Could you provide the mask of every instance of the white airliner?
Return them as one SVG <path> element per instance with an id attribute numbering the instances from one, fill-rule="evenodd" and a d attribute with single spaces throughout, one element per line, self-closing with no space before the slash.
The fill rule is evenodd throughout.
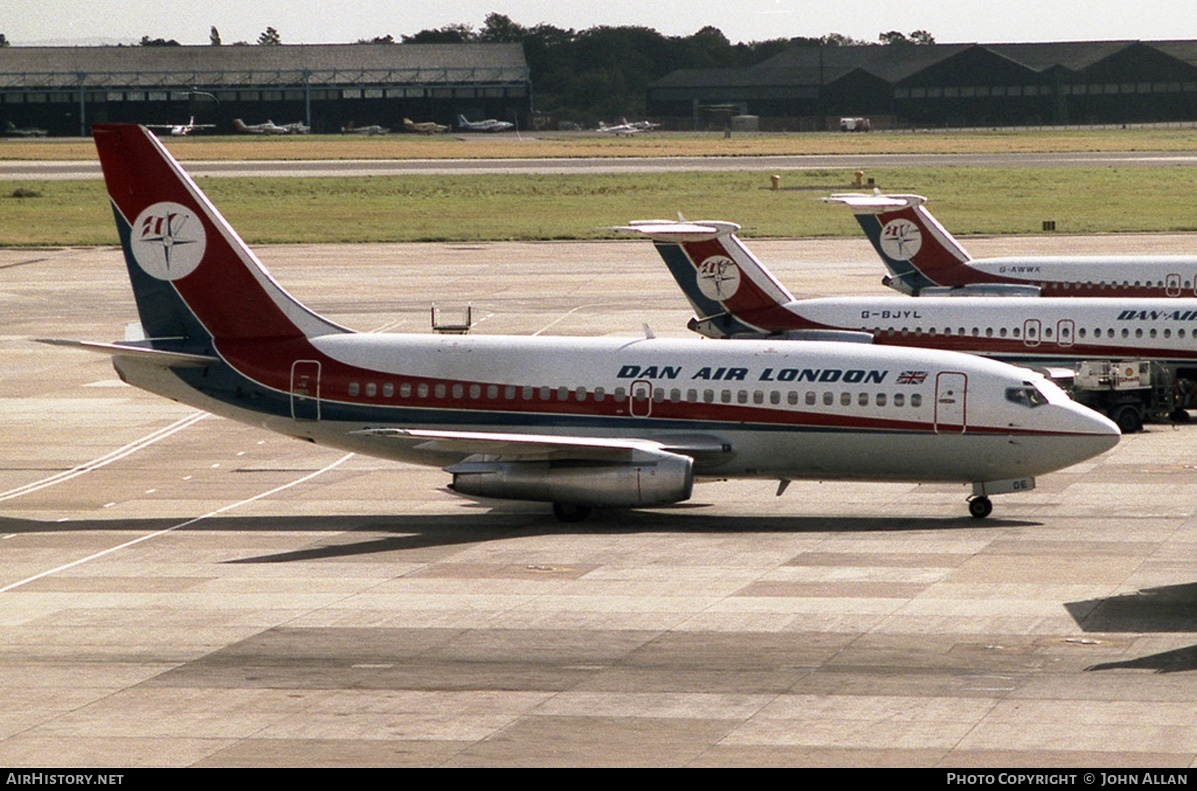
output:
<path id="1" fill-rule="evenodd" d="M 973 259 L 954 237 L 926 210 L 924 197 L 916 195 L 837 194 L 823 200 L 848 205 L 891 274 L 882 282 L 899 291 L 914 295 L 962 295 L 1173 298 L 1197 296 L 1197 256 L 1121 255 L 1099 256 L 1028 256 Z"/>
<path id="2" fill-rule="evenodd" d="M 532 337 L 359 334 L 319 316 L 287 295 L 153 134 L 136 126 L 96 125 L 93 130 L 146 340 L 112 343 L 54 342 L 110 354 L 123 381 L 198 408 L 315 443 L 407 462 L 442 466 L 453 476 L 452 489 L 464 495 L 549 502 L 560 519 L 581 520 L 593 507 L 642 507 L 687 500 L 695 480 L 748 477 L 782 481 L 802 478 L 973 483 L 970 513 L 981 518 L 991 512 L 990 494 L 1033 488 L 1033 477 L 1085 460 L 1116 445 L 1120 433 L 1111 421 L 1069 400 L 1059 388 L 1035 373 L 969 355 L 840 343 L 711 342 L 697 339 Z"/>
<path id="3" fill-rule="evenodd" d="M 847 332 L 874 344 L 962 351 L 1033 366 L 1069 365 L 1081 360 L 1143 359 L 1157 362 L 1184 379 L 1197 378 L 1197 299 L 1010 297 L 869 296 L 796 299 L 738 239 L 734 222 L 639 221 L 615 230 L 650 237 L 697 314 L 690 328 L 708 337 L 753 338 L 776 336 L 796 338 L 843 338 Z"/>

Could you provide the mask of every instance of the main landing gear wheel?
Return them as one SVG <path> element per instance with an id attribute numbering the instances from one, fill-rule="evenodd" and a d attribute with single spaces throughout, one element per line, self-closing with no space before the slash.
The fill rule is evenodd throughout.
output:
<path id="1" fill-rule="evenodd" d="M 565 503 L 553 503 L 553 512 L 556 518 L 560 521 L 570 523 L 575 523 L 583 521 L 590 515 L 592 508 L 587 506 Z"/>
<path id="2" fill-rule="evenodd" d="M 969 512 L 972 517 L 979 519 L 985 518 L 992 513 L 993 507 L 991 500 L 985 496 L 979 496 L 970 499 L 968 503 Z"/>

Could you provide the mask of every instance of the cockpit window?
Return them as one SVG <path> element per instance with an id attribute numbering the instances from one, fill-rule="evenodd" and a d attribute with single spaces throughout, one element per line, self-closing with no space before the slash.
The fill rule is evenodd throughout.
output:
<path id="1" fill-rule="evenodd" d="M 1025 381 L 1021 387 L 1011 387 L 1006 390 L 1006 400 L 1029 408 L 1033 408 L 1050 403 L 1048 399 L 1037 387 Z"/>

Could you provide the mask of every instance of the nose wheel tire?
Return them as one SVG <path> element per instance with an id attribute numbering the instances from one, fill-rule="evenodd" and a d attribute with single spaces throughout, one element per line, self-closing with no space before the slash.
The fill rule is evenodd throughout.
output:
<path id="1" fill-rule="evenodd" d="M 993 507 L 991 500 L 985 496 L 979 496 L 970 499 L 968 503 L 969 512 L 972 517 L 979 519 L 985 518 L 992 513 Z"/>

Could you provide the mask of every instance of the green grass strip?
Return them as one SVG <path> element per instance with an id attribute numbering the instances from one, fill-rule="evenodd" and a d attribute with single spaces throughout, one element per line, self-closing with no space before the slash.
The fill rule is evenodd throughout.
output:
<path id="1" fill-rule="evenodd" d="M 781 190 L 771 190 L 768 172 L 575 175 L 412 176 L 344 178 L 205 178 L 200 185 L 250 244 L 589 239 L 609 237 L 603 228 L 636 219 L 673 218 L 729 220 L 741 224 L 747 237 L 855 236 L 861 233 L 847 209 L 815 200 L 834 191 L 852 191 L 849 170 L 780 171 Z M 954 168 L 878 169 L 867 173 L 885 192 L 913 192 L 930 197 L 932 210 L 955 235 L 1040 233 L 1043 220 L 1055 220 L 1057 233 L 1197 231 L 1197 213 L 1186 199 L 1195 172 L 1188 168 Z M 117 241 L 108 201 L 100 181 L 0 182 L 0 246 L 112 245 Z"/>

